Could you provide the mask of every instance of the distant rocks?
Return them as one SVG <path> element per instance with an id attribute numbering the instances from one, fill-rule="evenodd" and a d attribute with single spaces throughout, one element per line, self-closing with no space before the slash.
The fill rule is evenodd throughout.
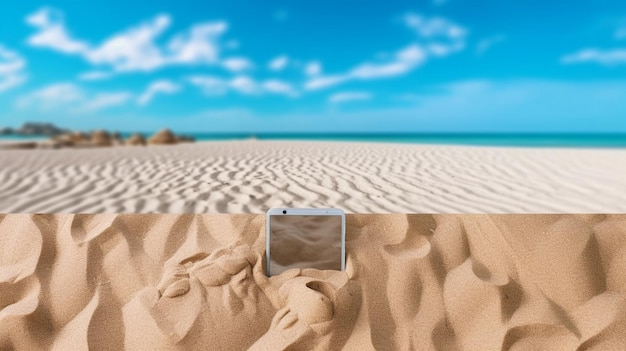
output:
<path id="1" fill-rule="evenodd" d="M 192 142 L 195 140 L 190 137 L 177 135 L 168 129 L 163 129 L 147 139 L 139 133 L 135 133 L 125 140 L 121 136 L 118 132 L 110 133 L 104 130 L 96 130 L 88 134 L 76 132 L 65 134 L 52 138 L 52 143 L 57 147 L 66 147 L 70 146 L 79 147 L 99 147 L 120 146 L 124 145 L 129 146 L 162 145 L 170 145 L 185 142 Z"/>
<path id="2" fill-rule="evenodd" d="M 167 129 L 163 129 L 158 132 L 148 139 L 148 144 L 162 145 L 171 144 L 175 144 L 177 143 L 177 139 L 173 132 L 171 130 Z"/>
<path id="3" fill-rule="evenodd" d="M 107 146 L 112 146 L 112 141 L 111 137 L 109 133 L 103 130 L 97 130 L 92 132 L 91 137 L 91 145 L 94 146 L 100 147 Z"/>
<path id="4" fill-rule="evenodd" d="M 0 143 L 0 149 L 35 149 L 39 147 L 39 143 L 35 142 L 15 142 L 13 143 Z"/>
<path id="5" fill-rule="evenodd" d="M 140 134 L 136 133 L 132 135 L 126 140 L 125 144 L 131 146 L 142 146 L 146 145 L 146 141 L 144 137 Z"/>
<path id="6" fill-rule="evenodd" d="M 50 123 L 37 123 L 29 122 L 22 125 L 22 127 L 15 129 L 9 127 L 0 129 L 0 135 L 7 135 L 30 136 L 55 136 L 63 134 L 70 133 L 70 130 L 60 128 Z"/>
<path id="7" fill-rule="evenodd" d="M 79 148 L 102 147 L 120 146 L 124 145 L 131 146 L 160 145 L 169 145 L 195 141 L 191 136 L 177 135 L 169 129 L 163 129 L 156 133 L 146 140 L 144 136 L 138 133 L 132 134 L 128 139 L 124 140 L 120 133 L 103 130 L 95 130 L 89 133 L 77 131 L 71 131 L 59 128 L 49 123 L 26 123 L 20 129 L 4 128 L 0 129 L 0 135 L 47 135 L 51 137 L 48 141 L 30 142 L 19 141 L 7 143 L 0 143 L 0 148 L 4 149 L 55 148 L 61 148 L 70 147 Z"/>
<path id="8" fill-rule="evenodd" d="M 187 142 L 193 142 L 194 140 L 193 138 L 186 136 L 179 135 L 175 135 L 171 130 L 167 129 L 163 129 L 158 132 L 154 134 L 151 138 L 150 137 L 146 143 L 156 145 L 167 145 L 180 143 Z"/>

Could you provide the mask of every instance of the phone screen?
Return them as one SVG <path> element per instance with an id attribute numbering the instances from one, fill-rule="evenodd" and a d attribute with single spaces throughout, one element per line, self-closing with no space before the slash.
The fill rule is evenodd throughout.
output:
<path id="1" fill-rule="evenodd" d="M 292 268 L 313 268 L 323 270 L 342 270 L 342 216 L 338 215 L 271 215 L 269 225 L 270 239 L 269 246 L 270 250 L 269 271 L 270 275 L 276 275 Z"/>

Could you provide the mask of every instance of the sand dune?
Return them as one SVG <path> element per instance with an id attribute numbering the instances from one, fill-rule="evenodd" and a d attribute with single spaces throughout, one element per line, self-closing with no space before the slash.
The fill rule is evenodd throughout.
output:
<path id="1" fill-rule="evenodd" d="M 0 349 L 65 350 L 79 349 L 178 350 L 198 349 L 227 350 L 343 349 L 354 350 L 576 350 L 626 350 L 626 259 L 626 215 L 347 215 L 347 267 L 346 272 L 291 269 L 268 279 L 264 274 L 264 215 L 0 215 Z"/>
<path id="2" fill-rule="evenodd" d="M 626 212 L 626 150 L 549 149 L 430 146 L 391 144 L 269 141 L 234 141 L 230 142 L 206 142 L 186 145 L 95 149 L 33 150 L 0 150 L 0 212 L 45 213 L 71 212 L 76 213 L 128 212 L 189 213 L 263 213 L 270 207 L 339 207 L 350 213 L 525 213 L 548 212 L 605 213 Z"/>

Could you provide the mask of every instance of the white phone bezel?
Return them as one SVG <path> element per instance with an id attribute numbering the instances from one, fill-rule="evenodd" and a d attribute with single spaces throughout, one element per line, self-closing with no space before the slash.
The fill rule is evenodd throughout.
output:
<path id="1" fill-rule="evenodd" d="M 271 276 L 270 267 L 270 241 L 271 237 L 270 228 L 270 217 L 275 215 L 279 216 L 302 215 L 333 216 L 341 215 L 341 271 L 345 271 L 345 254 L 346 256 L 345 247 L 345 213 L 343 210 L 334 208 L 324 208 L 320 209 L 312 208 L 270 208 L 266 214 L 266 274 L 269 278 Z M 286 210 L 286 214 L 282 212 Z"/>

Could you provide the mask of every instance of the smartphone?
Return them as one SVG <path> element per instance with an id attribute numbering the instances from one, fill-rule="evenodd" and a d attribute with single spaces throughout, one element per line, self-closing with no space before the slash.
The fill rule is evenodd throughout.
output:
<path id="1" fill-rule="evenodd" d="M 345 270 L 345 212 L 340 209 L 281 208 L 271 208 L 266 215 L 266 272 L 267 276 L 277 275 L 289 269 L 296 268 L 311 268 L 323 270 Z"/>

